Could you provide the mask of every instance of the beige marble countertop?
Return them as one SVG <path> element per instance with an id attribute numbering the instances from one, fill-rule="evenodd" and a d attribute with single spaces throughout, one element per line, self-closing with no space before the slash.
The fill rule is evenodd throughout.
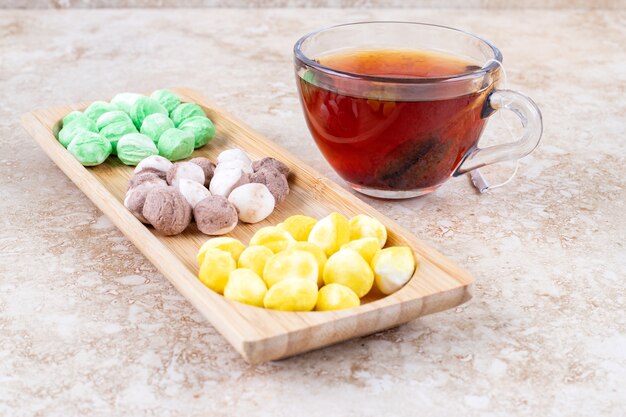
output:
<path id="1" fill-rule="evenodd" d="M 626 128 L 626 11 L 332 10 L 254 10 L 0 11 L 0 214 L 0 415 L 7 416 L 262 416 L 575 416 L 625 416 L 626 408 L 625 180 Z M 506 187 L 478 196 L 465 177 L 454 179 L 433 195 L 398 203 L 362 198 L 471 271 L 477 278 L 472 301 L 456 309 L 428 316 L 398 328 L 285 360 L 256 366 L 247 365 L 229 345 L 88 200 L 20 128 L 19 115 L 31 109 L 107 97 L 126 90 L 143 91 L 182 84 L 196 89 L 338 182 L 314 146 L 299 109 L 292 72 L 291 49 L 295 40 L 306 31 L 333 23 L 372 19 L 403 19 L 452 25 L 484 35 L 503 50 L 511 87 L 532 95 L 544 113 L 544 141 L 537 151 L 522 161 L 518 177 Z M 494 178 L 506 178 L 510 164 L 490 169 Z M 497 137 L 498 123 L 495 119 L 486 136 Z"/>
<path id="2" fill-rule="evenodd" d="M 241 7 L 245 8 L 288 7 L 302 7 L 313 8 L 324 7 L 413 8 L 418 7 L 441 8 L 524 9 L 529 8 L 552 9 L 570 9 L 574 8 L 593 9 L 626 9 L 626 0 L 525 0 L 521 2 L 517 0 L 3 0 L 0 4 L 0 8 L 20 8 L 24 9 L 43 8 L 138 8 L 169 7 L 180 8 L 203 7 Z"/>

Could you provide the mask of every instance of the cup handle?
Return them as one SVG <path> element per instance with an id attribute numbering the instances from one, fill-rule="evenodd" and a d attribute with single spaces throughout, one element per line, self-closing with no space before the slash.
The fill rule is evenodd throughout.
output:
<path id="1" fill-rule="evenodd" d="M 510 90 L 495 90 L 488 96 L 483 113 L 486 118 L 496 111 L 504 109 L 514 112 L 521 120 L 523 131 L 521 138 L 513 142 L 481 148 L 477 147 L 468 153 L 453 175 L 458 176 L 487 165 L 514 159 L 519 159 L 531 153 L 537 146 L 542 136 L 543 126 L 541 113 L 534 101 L 527 96 L 518 92 Z"/>

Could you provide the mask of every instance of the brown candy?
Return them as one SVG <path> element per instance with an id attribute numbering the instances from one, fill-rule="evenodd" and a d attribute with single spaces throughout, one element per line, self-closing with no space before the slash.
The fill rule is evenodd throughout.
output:
<path id="1" fill-rule="evenodd" d="M 213 176 L 216 167 L 214 163 L 213 163 L 207 158 L 201 157 L 197 157 L 189 160 L 189 162 L 193 163 L 199 166 L 203 169 L 205 175 L 205 179 L 204 186 L 208 187 Z"/>
<path id="2" fill-rule="evenodd" d="M 181 233 L 190 224 L 192 211 L 191 207 L 179 191 L 175 187 L 169 186 L 163 187 L 156 187 L 149 191 L 145 199 L 142 213 L 144 217 L 156 230 L 165 235 L 173 235 Z"/>
<path id="3" fill-rule="evenodd" d="M 290 170 L 285 164 L 278 160 L 274 158 L 270 157 L 266 157 L 259 160 L 254 161 L 252 164 L 252 168 L 255 172 L 263 168 L 269 167 L 275 169 L 285 176 L 288 176 Z"/>
<path id="4" fill-rule="evenodd" d="M 210 235 L 219 235 L 227 233 L 233 230 L 238 221 L 238 216 L 235 208 L 225 197 L 217 195 L 212 195 L 200 201 L 195 207 L 193 213 L 198 229 L 203 233 Z"/>
<path id="5" fill-rule="evenodd" d="M 286 177 L 276 169 L 268 165 L 260 168 L 250 176 L 250 183 L 260 183 L 265 185 L 273 196 L 277 205 L 283 201 L 284 201 L 289 192 L 289 186 Z"/>
<path id="6" fill-rule="evenodd" d="M 143 207 L 148 193 L 154 188 L 161 186 L 166 186 L 165 182 L 161 180 L 161 183 L 149 181 L 144 182 L 135 187 L 128 190 L 125 197 L 124 202 L 125 207 L 138 219 L 145 224 L 149 224 L 148 220 L 143 215 Z"/>
<path id="7" fill-rule="evenodd" d="M 142 184 L 150 182 L 159 185 L 167 185 L 165 178 L 165 173 L 155 170 L 150 169 L 146 169 L 134 175 L 133 175 L 129 181 L 129 189 L 135 188 Z"/>

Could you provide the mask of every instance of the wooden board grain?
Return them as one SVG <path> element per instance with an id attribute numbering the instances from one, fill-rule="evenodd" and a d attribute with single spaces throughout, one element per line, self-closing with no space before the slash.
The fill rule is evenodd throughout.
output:
<path id="1" fill-rule="evenodd" d="M 300 160 L 211 103 L 196 92 L 185 88 L 172 89 L 184 100 L 199 104 L 216 125 L 217 135 L 210 145 L 195 151 L 193 156 L 204 156 L 214 160 L 222 150 L 234 147 L 243 149 L 253 158 L 272 156 L 286 163 L 292 171 L 290 178 L 291 191 L 286 201 L 279 205 L 269 218 L 257 224 L 240 224 L 229 235 L 247 243 L 257 229 L 276 224 L 293 214 L 304 214 L 320 218 L 335 210 L 348 217 L 362 213 L 378 218 L 388 229 L 388 245 L 408 245 L 413 249 L 420 266 L 406 286 L 390 296 L 368 295 L 361 306 L 353 309 L 327 312 L 282 312 L 257 308 L 228 300 L 205 287 L 196 277 L 198 270 L 195 257 L 198 248 L 208 237 L 200 233 L 193 225 L 180 235 L 165 237 L 139 222 L 123 205 L 123 199 L 133 168 L 122 165 L 114 156 L 100 166 L 88 168 L 82 166 L 55 138 L 62 117 L 71 111 L 87 108 L 88 103 L 70 105 L 31 112 L 22 117 L 23 126 L 58 166 L 171 282 L 181 294 L 187 298 L 248 362 L 255 363 L 282 358 L 396 326 L 421 316 L 457 306 L 470 298 L 469 288 L 474 278 L 447 258 L 350 193 L 313 170 Z"/>

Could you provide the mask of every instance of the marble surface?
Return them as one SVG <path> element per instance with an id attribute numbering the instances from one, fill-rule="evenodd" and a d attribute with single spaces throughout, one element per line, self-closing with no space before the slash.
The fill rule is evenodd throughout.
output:
<path id="1" fill-rule="evenodd" d="M 626 8 L 626 0 L 526 0 L 522 2 L 515 0 L 3 0 L 0 4 L 0 8 L 56 8 L 60 9 L 71 8 L 113 8 L 190 7 L 238 7 L 245 8 L 288 7 L 361 7 L 400 8 L 427 7 L 432 8 L 481 8 L 498 9 L 507 8 L 522 9 L 529 8 L 552 9 L 569 9 L 573 8 L 596 9 L 608 8 L 621 9 Z"/>
<path id="2" fill-rule="evenodd" d="M 626 11 L 300 10 L 62 11 L 0 11 L 0 214 L 0 415 L 13 416 L 183 416 L 292 416 L 451 416 L 623 416 L 626 412 L 626 294 L 624 289 L 626 225 L 623 169 L 626 152 Z M 335 180 L 340 181 L 318 153 L 306 129 L 295 92 L 291 63 L 291 46 L 302 33 L 328 24 L 367 19 L 402 19 L 448 24 L 484 35 L 503 50 L 511 87 L 531 95 L 542 109 L 545 122 L 544 141 L 537 151 L 521 162 L 518 176 L 507 186 L 479 196 L 464 177 L 455 179 L 431 196 L 396 203 L 363 198 L 476 275 L 473 299 L 459 308 L 423 318 L 391 330 L 285 360 L 256 366 L 247 365 L 228 344 L 54 165 L 19 126 L 19 115 L 31 109 L 102 98 L 125 90 L 147 91 L 166 86 L 185 85 L 196 89 Z M 502 121 L 492 120 L 485 141 L 501 139 Z M 511 164 L 490 168 L 491 178 L 502 179 L 510 174 Z"/>

